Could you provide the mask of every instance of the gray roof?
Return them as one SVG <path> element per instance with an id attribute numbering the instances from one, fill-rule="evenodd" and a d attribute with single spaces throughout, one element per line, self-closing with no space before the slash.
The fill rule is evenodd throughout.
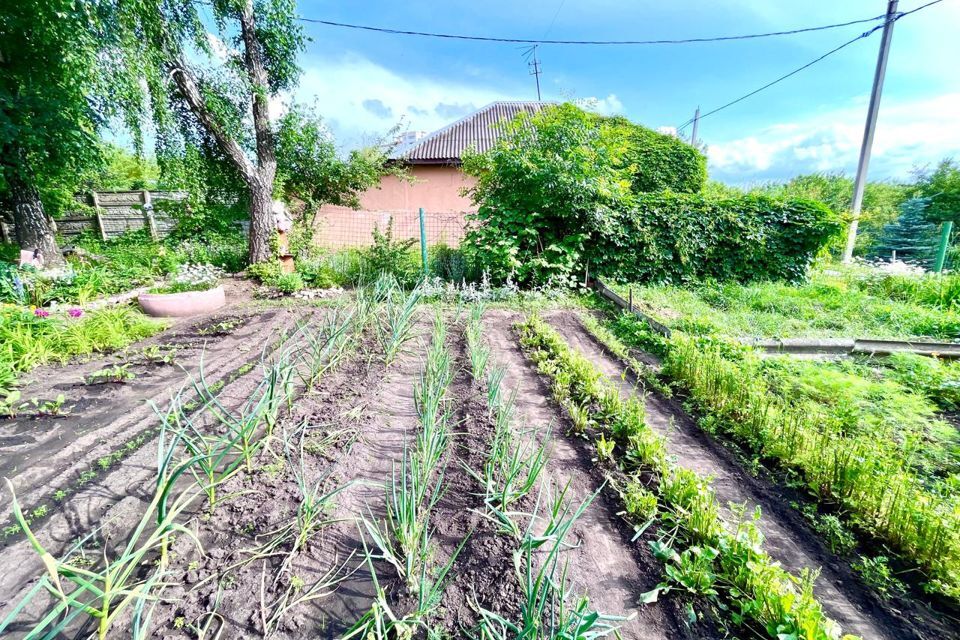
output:
<path id="1" fill-rule="evenodd" d="M 509 120 L 522 111 L 533 114 L 540 111 L 551 103 L 532 101 L 500 101 L 491 103 L 472 113 L 406 146 L 397 149 L 392 155 L 393 159 L 404 160 L 412 164 L 459 164 L 464 151 L 472 147 L 474 151 L 481 153 L 490 149 L 499 137 L 500 129 L 496 125 L 505 120 Z"/>

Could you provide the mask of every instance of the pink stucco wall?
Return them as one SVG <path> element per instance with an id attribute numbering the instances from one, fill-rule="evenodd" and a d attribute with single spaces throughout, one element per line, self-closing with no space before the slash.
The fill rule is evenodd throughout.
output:
<path id="1" fill-rule="evenodd" d="M 402 180 L 392 176 L 383 177 L 379 188 L 369 190 L 360 197 L 361 209 L 356 210 L 328 205 L 321 208 L 318 216 L 315 238 L 318 245 L 334 248 L 370 245 L 372 238 L 372 232 L 375 227 L 383 230 L 392 217 L 394 238 L 419 238 L 418 208 L 425 208 L 428 244 L 443 243 L 457 247 L 464 234 L 466 226 L 466 214 L 475 210 L 468 196 L 461 195 L 461 189 L 475 185 L 475 179 L 462 173 L 456 166 L 411 166 L 408 171 L 414 180 Z"/>
<path id="2" fill-rule="evenodd" d="M 389 176 L 384 177 L 379 188 L 368 190 L 361 198 L 361 208 L 368 210 L 415 210 L 421 207 L 437 212 L 470 211 L 474 210 L 469 198 L 460 194 L 462 188 L 475 185 L 475 178 L 463 174 L 457 166 L 411 166 L 408 171 L 413 178 L 412 182 Z"/>

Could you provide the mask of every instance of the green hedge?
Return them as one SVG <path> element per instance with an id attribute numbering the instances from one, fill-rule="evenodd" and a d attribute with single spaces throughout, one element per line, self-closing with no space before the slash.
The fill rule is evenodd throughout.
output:
<path id="1" fill-rule="evenodd" d="M 610 123 L 624 130 L 628 142 L 625 156 L 630 165 L 632 175 L 631 188 L 634 193 L 658 192 L 667 190 L 689 193 L 701 193 L 707 181 L 707 158 L 698 150 L 677 137 L 666 135 L 633 123 L 622 117 L 608 119 Z"/>
<path id="2" fill-rule="evenodd" d="M 621 214 L 614 232 L 600 235 L 588 243 L 591 272 L 616 280 L 675 284 L 706 279 L 746 281 L 772 279 L 800 280 L 818 252 L 841 227 L 841 222 L 831 210 L 819 203 L 806 200 L 781 200 L 754 195 L 715 199 L 696 194 L 664 193 L 638 195 L 635 208 Z"/>

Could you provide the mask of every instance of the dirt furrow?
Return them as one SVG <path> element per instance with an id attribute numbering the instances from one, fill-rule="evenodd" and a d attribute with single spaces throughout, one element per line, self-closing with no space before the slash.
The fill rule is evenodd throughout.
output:
<path id="1" fill-rule="evenodd" d="M 61 555 L 81 538 L 101 526 L 99 538 L 113 541 L 124 540 L 132 527 L 137 523 L 154 492 L 157 458 L 156 446 L 151 438 L 139 448 L 67 498 L 53 514 L 32 527 L 42 545 L 54 555 Z M 13 478 L 19 500 L 27 505 L 33 496 L 47 495 L 48 487 L 67 486 L 81 470 L 89 468 L 98 457 L 110 453 L 136 433 L 151 429 L 157 425 L 157 417 L 145 402 L 147 398 L 132 393 L 108 410 L 116 419 L 101 426 L 103 433 L 86 444 L 87 450 L 76 444 L 73 455 L 65 448 Z M 19 535 L 9 539 L 0 553 L 0 617 L 20 599 L 43 569 L 41 561 L 26 539 Z M 293 321 L 287 314 L 271 314 L 248 319 L 249 330 L 241 336 L 231 334 L 215 346 L 221 356 L 220 366 L 208 365 L 209 383 L 222 379 L 248 360 L 259 360 L 260 350 L 239 350 L 243 340 L 258 340 L 260 345 L 267 345 L 279 336 L 280 329 Z M 257 367 L 225 384 L 220 394 L 222 398 L 233 397 L 238 405 L 247 399 L 261 379 L 262 373 Z M 183 370 L 171 367 L 163 372 L 170 388 L 179 388 L 186 376 Z M 152 396 L 162 407 L 168 402 L 170 389 L 161 388 Z M 198 352 L 185 366 L 195 368 L 199 360 Z"/>
<path id="2" fill-rule="evenodd" d="M 805 568 L 822 570 L 815 587 L 815 594 L 828 615 L 839 623 L 845 632 L 865 638 L 886 638 L 893 639 L 939 637 L 926 635 L 920 620 L 908 620 L 891 613 L 873 598 L 848 568 L 837 560 L 807 527 L 797 512 L 791 508 L 774 487 L 748 474 L 727 450 L 709 438 L 677 403 L 653 390 L 645 392 L 646 420 L 648 425 L 666 438 L 667 449 L 680 465 L 713 478 L 712 484 L 721 505 L 747 503 L 747 513 L 759 506 L 763 515 L 759 526 L 766 539 L 765 546 L 769 554 L 795 575 Z M 576 312 L 559 310 L 544 317 L 556 327 L 571 346 L 589 359 L 625 396 L 644 392 L 637 389 L 638 382 L 628 374 L 620 362 L 591 337 L 582 325 Z"/>
<path id="3" fill-rule="evenodd" d="M 439 609 L 440 619 L 431 622 L 432 630 L 455 638 L 461 630 L 474 628 L 477 623 L 477 606 L 495 612 L 509 619 L 516 619 L 522 597 L 519 581 L 514 570 L 512 553 L 516 548 L 516 541 L 498 532 L 496 526 L 488 519 L 483 517 L 484 501 L 483 488 L 466 469 L 481 473 L 488 456 L 494 429 L 490 420 L 483 390 L 472 381 L 463 327 L 451 327 L 452 340 L 449 347 L 454 357 L 455 377 L 447 395 L 455 408 L 451 429 L 451 448 L 445 461 L 443 496 L 434 508 L 432 519 L 439 548 L 438 563 L 445 563 L 462 542 L 463 546 L 451 570 Z"/>
<path id="4" fill-rule="evenodd" d="M 369 609 L 374 595 L 369 573 L 361 561 L 357 517 L 380 518 L 384 515 L 384 483 L 418 425 L 412 392 L 422 364 L 422 339 L 428 325 L 423 324 L 406 352 L 386 370 L 377 357 L 364 349 L 322 380 L 318 388 L 296 399 L 292 413 L 282 423 L 281 432 L 294 433 L 303 428 L 303 454 L 299 452 L 300 437 L 291 437 L 292 448 L 284 453 L 278 445 L 260 454 L 253 473 L 234 477 L 223 491 L 241 494 L 218 509 L 211 521 L 197 518 L 195 523 L 208 554 L 202 556 L 186 539 L 177 547 L 181 555 L 171 570 L 180 586 L 168 591 L 156 616 L 157 633 L 166 632 L 165 638 L 190 638 L 174 631 L 214 611 L 223 618 L 223 637 L 249 637 L 262 635 L 264 613 L 287 589 L 295 597 L 327 573 L 347 563 L 341 574 L 354 572 L 329 595 L 294 607 L 280 618 L 270 638 L 337 637 Z M 340 488 L 325 519 L 328 523 L 299 551 L 287 558 L 289 543 L 278 549 L 278 556 L 252 560 L 250 550 L 270 539 L 271 533 L 294 521 L 302 498 L 294 476 L 301 470 L 310 487 L 319 482 L 325 492 Z"/>
<path id="5" fill-rule="evenodd" d="M 617 514 L 618 507 L 605 490 L 592 503 L 574 527 L 571 542 L 578 545 L 563 553 L 574 594 L 589 594 L 591 607 L 605 614 L 633 617 L 622 624 L 622 637 L 627 638 L 713 638 L 712 630 L 688 627 L 681 603 L 673 598 L 662 598 L 654 604 L 639 605 L 640 595 L 658 585 L 662 575 L 662 565 L 651 555 L 644 542 L 631 541 L 633 532 Z M 598 490 L 603 481 L 593 473 L 592 454 L 585 441 L 566 436 L 567 426 L 550 398 L 550 391 L 521 351 L 512 324 L 521 318 L 518 313 L 492 310 L 485 314 L 484 325 L 486 338 L 491 348 L 490 361 L 505 365 L 504 390 L 516 390 L 516 419 L 519 429 L 531 429 L 540 434 L 552 429 L 548 472 L 557 486 L 570 485 L 568 500 L 578 505 Z"/>
<path id="6" fill-rule="evenodd" d="M 177 352 L 177 365 L 141 365 L 138 376 L 125 384 L 84 385 L 85 374 L 122 361 L 122 356 L 112 356 L 76 367 L 71 366 L 48 370 L 52 384 L 46 396 L 35 387 L 28 391 L 43 397 L 64 392 L 71 414 L 58 418 L 18 418 L 0 423 L 0 450 L 4 454 L 0 463 L 0 474 L 14 481 L 21 503 L 33 505 L 79 479 L 84 471 L 98 468 L 97 460 L 122 448 L 147 428 L 157 423 L 148 401 L 164 407 L 186 379 L 185 370 L 196 376 L 202 358 L 209 385 L 217 384 L 245 364 L 259 359 L 263 346 L 276 340 L 282 332 L 293 327 L 293 314 L 275 311 L 244 318 L 244 325 L 231 334 L 216 337 L 199 335 L 196 327 L 162 336 L 156 343 L 162 346 L 185 338 L 201 345 Z M 5 490 L 0 497 L 0 512 L 9 512 L 10 496 Z"/>

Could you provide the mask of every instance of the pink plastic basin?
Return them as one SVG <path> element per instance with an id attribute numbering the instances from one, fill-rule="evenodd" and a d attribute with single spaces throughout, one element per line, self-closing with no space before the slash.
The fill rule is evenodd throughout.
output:
<path id="1" fill-rule="evenodd" d="M 179 293 L 161 294 L 146 293 L 139 295 L 138 300 L 144 312 L 148 315 L 156 317 L 178 317 L 195 315 L 213 311 L 225 305 L 225 293 L 222 285 L 205 291 L 196 291 Z"/>

